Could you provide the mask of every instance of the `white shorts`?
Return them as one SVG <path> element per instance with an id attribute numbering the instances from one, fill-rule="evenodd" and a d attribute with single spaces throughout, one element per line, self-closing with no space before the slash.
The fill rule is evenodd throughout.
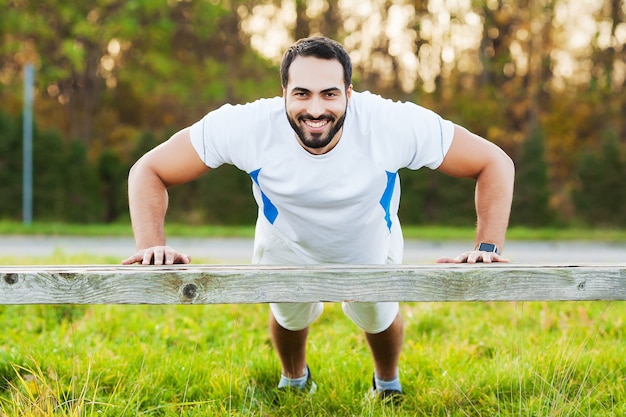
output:
<path id="1" fill-rule="evenodd" d="M 273 265 L 294 265 L 316 263 L 309 259 L 305 259 L 302 254 L 297 254 L 295 250 L 281 238 L 273 233 L 271 228 L 260 214 L 257 223 L 255 237 L 254 252 L 252 262 L 254 264 Z M 399 311 L 399 304 L 395 302 L 344 302 L 342 305 L 344 313 L 361 329 L 367 333 L 376 334 L 388 329 L 396 318 Z M 323 303 L 319 302 L 311 303 L 271 303 L 270 308 L 275 319 L 283 328 L 293 331 L 301 330 L 307 327 L 317 319 L 323 312 Z M 387 264 L 402 264 L 403 244 L 402 234 L 398 226 L 390 236 L 389 251 L 387 258 Z"/>
<path id="2" fill-rule="evenodd" d="M 344 313 L 361 329 L 368 333 L 375 334 L 380 333 L 389 328 L 398 315 L 399 309 L 399 303 L 395 302 L 379 302 L 375 303 L 363 302 L 344 302 L 342 305 Z M 295 331 L 301 330 L 307 327 L 317 319 L 323 313 L 323 303 L 319 302 L 317 303 L 271 303 L 270 306 L 272 313 L 277 322 L 284 328 L 288 330 Z"/>

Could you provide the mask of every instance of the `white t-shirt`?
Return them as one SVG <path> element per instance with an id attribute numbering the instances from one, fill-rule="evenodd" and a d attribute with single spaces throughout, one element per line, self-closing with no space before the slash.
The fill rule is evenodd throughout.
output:
<path id="1" fill-rule="evenodd" d="M 225 163 L 234 165 L 249 174 L 253 181 L 253 193 L 259 208 L 255 237 L 253 264 L 309 264 L 316 263 L 371 264 L 401 263 L 403 246 L 401 229 L 397 214 L 400 196 L 399 168 L 419 169 L 424 166 L 434 169 L 440 165 L 453 140 L 453 124 L 431 111 L 412 103 L 395 102 L 367 92 L 352 92 L 340 141 L 329 153 L 314 156 L 301 147 L 287 119 L 283 97 L 264 99 L 243 105 L 225 105 L 207 115 L 191 127 L 191 141 L 202 160 L 211 169 Z"/>

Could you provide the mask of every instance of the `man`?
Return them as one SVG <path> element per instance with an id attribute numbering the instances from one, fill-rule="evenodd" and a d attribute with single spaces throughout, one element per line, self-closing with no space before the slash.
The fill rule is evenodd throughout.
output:
<path id="1" fill-rule="evenodd" d="M 167 188 L 190 181 L 225 163 L 232 164 L 251 175 L 254 196 L 259 207 L 252 263 L 257 264 L 381 264 L 402 262 L 403 240 L 397 213 L 400 193 L 398 174 L 400 168 L 418 169 L 425 166 L 453 176 L 475 178 L 477 220 L 476 247 L 454 258 L 441 258 L 438 262 L 509 262 L 498 253 L 504 243 L 512 199 L 514 170 L 511 159 L 497 146 L 415 104 L 394 102 L 372 94 L 353 92 L 351 59 L 339 43 L 322 37 L 301 39 L 286 51 L 281 66 L 283 96 L 235 106 L 226 105 L 212 112 L 146 154 L 134 165 L 129 176 L 129 206 L 138 252 L 122 263 L 161 264 L 189 263 L 190 257 L 166 245 L 164 223 L 168 202 Z M 365 334 L 374 362 L 373 393 L 383 398 L 403 393 L 397 370 L 403 337 L 403 326 L 398 303 L 343 303 L 343 311 Z M 270 334 L 283 368 L 278 388 L 288 387 L 309 391 L 315 388 L 306 360 L 306 344 L 309 326 L 322 312 L 322 303 L 279 303 L 270 305 Z"/>

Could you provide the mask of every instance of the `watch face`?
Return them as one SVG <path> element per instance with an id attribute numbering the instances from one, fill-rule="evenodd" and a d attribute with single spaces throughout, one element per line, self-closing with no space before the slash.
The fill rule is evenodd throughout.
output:
<path id="1" fill-rule="evenodd" d="M 497 253 L 497 248 L 495 244 L 485 243 L 480 243 L 480 244 L 478 248 L 479 251 L 490 252 L 492 252 Z"/>

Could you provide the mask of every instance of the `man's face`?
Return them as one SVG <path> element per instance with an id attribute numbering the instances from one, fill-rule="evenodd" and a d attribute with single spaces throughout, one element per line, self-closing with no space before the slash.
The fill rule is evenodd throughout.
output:
<path id="1" fill-rule="evenodd" d="M 283 89 L 287 117 L 301 144 L 307 151 L 313 154 L 323 154 L 331 150 L 337 143 L 341 135 L 348 102 L 352 91 L 352 86 L 345 90 L 343 67 L 339 61 L 300 56 L 293 61 L 289 69 L 287 87 Z"/>

